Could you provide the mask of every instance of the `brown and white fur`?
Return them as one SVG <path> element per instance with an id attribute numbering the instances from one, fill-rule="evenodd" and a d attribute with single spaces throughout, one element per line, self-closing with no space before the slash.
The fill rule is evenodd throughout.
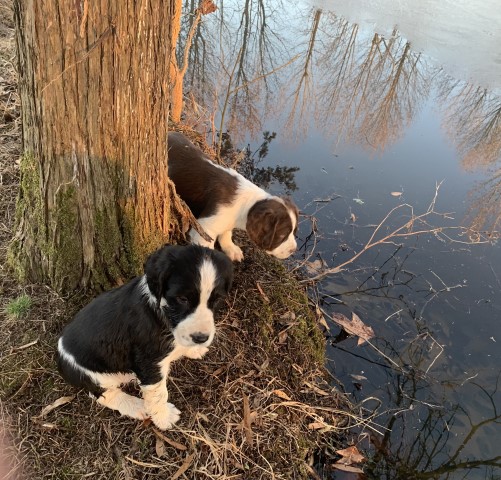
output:
<path id="1" fill-rule="evenodd" d="M 242 261 L 244 256 L 241 249 L 232 241 L 232 229 L 237 228 L 246 230 L 250 238 L 257 246 L 273 256 L 282 259 L 289 257 L 297 248 L 295 237 L 298 220 L 298 210 L 294 203 L 288 198 L 272 196 L 234 170 L 217 165 L 184 135 L 178 132 L 170 132 L 168 136 L 168 167 L 169 176 L 175 184 L 176 191 L 189 207 L 206 233 L 212 238 L 211 242 L 204 240 L 193 228 L 190 232 L 191 242 L 213 248 L 216 240 L 232 261 Z"/>

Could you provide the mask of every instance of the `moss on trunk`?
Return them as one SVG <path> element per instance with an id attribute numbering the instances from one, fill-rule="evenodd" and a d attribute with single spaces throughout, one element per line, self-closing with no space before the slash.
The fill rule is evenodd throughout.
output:
<path id="1" fill-rule="evenodd" d="M 121 281 L 139 271 L 146 256 L 164 243 L 182 239 L 189 214 L 182 205 L 174 200 L 167 172 L 166 146 L 170 92 L 169 72 L 170 42 L 174 1 L 154 1 L 148 7 L 136 2 L 75 2 L 68 0 L 40 2 L 15 0 L 14 7 L 18 53 L 19 87 L 22 109 L 24 155 L 21 167 L 21 187 L 16 218 L 15 237 L 9 251 L 9 262 L 21 280 L 47 284 L 59 291 L 70 291 L 87 288 L 102 289 Z"/>

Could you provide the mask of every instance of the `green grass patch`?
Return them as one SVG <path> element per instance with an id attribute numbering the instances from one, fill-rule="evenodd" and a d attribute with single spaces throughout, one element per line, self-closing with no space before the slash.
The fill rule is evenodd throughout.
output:
<path id="1" fill-rule="evenodd" d="M 8 316 L 12 318 L 17 319 L 25 318 L 28 314 L 31 308 L 32 304 L 32 300 L 30 296 L 23 294 L 9 302 L 6 307 L 6 312 Z"/>

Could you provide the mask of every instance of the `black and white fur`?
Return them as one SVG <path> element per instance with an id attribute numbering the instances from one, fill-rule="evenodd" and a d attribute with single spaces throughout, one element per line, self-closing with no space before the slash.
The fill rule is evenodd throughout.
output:
<path id="1" fill-rule="evenodd" d="M 88 390 L 100 404 L 118 411 L 123 415 L 138 419 L 150 418 L 159 429 L 168 429 L 178 421 L 181 412 L 169 402 L 166 381 L 171 363 L 181 357 L 202 358 L 215 337 L 214 311 L 219 301 L 227 295 L 233 278 L 233 268 L 230 260 L 220 252 L 196 245 L 185 246 L 165 246 L 152 254 L 145 263 L 145 274 L 122 286 L 102 294 L 81 310 L 64 330 L 58 342 L 58 367 L 64 379 L 72 385 Z M 129 395 L 121 390 L 121 385 L 136 379 L 139 381 L 143 399 Z"/>
<path id="2" fill-rule="evenodd" d="M 256 245 L 272 255 L 282 259 L 291 255 L 297 248 L 295 237 L 298 220 L 298 209 L 290 199 L 270 195 L 234 170 L 217 165 L 184 135 L 178 132 L 168 132 L 168 173 L 175 185 L 177 193 L 187 204 L 205 231 L 214 240 L 210 242 L 203 239 L 193 228 L 190 232 L 190 238 L 193 243 L 213 248 L 216 239 L 224 252 L 234 261 L 243 261 L 243 252 L 232 242 L 232 229 L 237 228 L 246 230 L 250 238 Z"/>

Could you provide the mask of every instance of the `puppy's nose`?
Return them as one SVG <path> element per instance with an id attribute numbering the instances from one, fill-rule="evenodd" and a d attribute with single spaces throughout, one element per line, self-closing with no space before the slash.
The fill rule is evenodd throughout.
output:
<path id="1" fill-rule="evenodd" d="M 199 332 L 195 333 L 190 335 L 193 342 L 197 344 L 202 344 L 206 342 L 209 338 L 209 335 Z"/>

